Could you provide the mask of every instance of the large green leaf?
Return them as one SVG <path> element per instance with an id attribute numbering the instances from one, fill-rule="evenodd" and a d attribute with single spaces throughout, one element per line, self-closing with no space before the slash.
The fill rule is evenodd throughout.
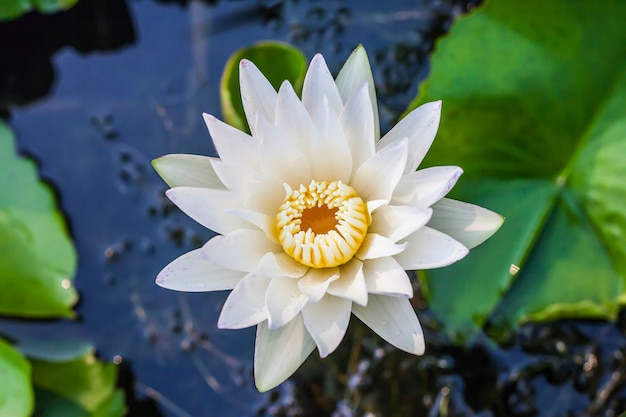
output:
<path id="1" fill-rule="evenodd" d="M 92 350 L 70 361 L 51 362 L 36 360 L 31 360 L 33 382 L 36 388 L 36 415 L 44 417 L 122 417 L 125 413 L 124 397 L 122 392 L 115 389 L 117 377 L 117 369 L 115 365 L 101 363 L 95 359 Z"/>
<path id="2" fill-rule="evenodd" d="M 626 255 L 626 29 L 626 2 L 619 0 L 528 0 L 520 2 L 490 0 L 471 14 L 456 21 L 449 35 L 440 41 L 432 58 L 431 74 L 411 108 L 428 101 L 443 99 L 441 129 L 424 165 L 461 165 L 466 172 L 452 196 L 491 208 L 507 217 L 504 226 L 493 238 L 456 265 L 423 274 L 432 309 L 439 315 L 449 332 L 461 338 L 473 334 L 488 320 L 495 330 L 503 330 L 527 320 L 583 316 L 614 318 L 619 304 L 625 301 Z M 517 275 L 510 268 L 511 264 L 522 268 Z"/>
<path id="3" fill-rule="evenodd" d="M 234 53 L 229 59 L 226 65 L 221 79 L 220 92 L 222 111 L 226 122 L 240 130 L 249 131 L 246 121 L 240 94 L 239 81 L 239 62 L 244 58 L 253 62 L 277 90 L 285 79 L 293 85 L 297 93 L 301 88 L 307 68 L 307 60 L 301 51 L 285 43 L 273 41 L 264 41 L 249 47 L 243 48 Z"/>
<path id="4" fill-rule="evenodd" d="M 57 208 L 54 196 L 50 188 L 38 179 L 35 164 L 31 161 L 17 156 L 14 147 L 14 137 L 6 125 L 0 121 L 0 190 L 0 272 L 0 314 L 29 317 L 73 316 L 71 308 L 78 297 L 71 284 L 76 265 L 76 255 L 71 241 L 68 236 L 63 218 Z"/>
<path id="5" fill-rule="evenodd" d="M 30 416 L 33 408 L 33 394 L 31 385 L 30 370 L 30 365 L 22 355 L 4 340 L 0 339 L 0 416 L 22 417 L 26 417 Z"/>
<path id="6" fill-rule="evenodd" d="M 0 0 L 0 20 L 7 20 L 16 18 L 32 10 L 35 10 L 42 13 L 52 13 L 70 8 L 76 4 L 78 0 Z"/>

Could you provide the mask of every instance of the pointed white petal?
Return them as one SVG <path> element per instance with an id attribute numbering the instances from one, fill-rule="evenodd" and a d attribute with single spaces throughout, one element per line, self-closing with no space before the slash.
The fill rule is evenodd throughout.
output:
<path id="1" fill-rule="evenodd" d="M 343 103 L 336 85 L 323 57 L 321 54 L 316 54 L 312 60 L 305 76 L 302 94 L 302 101 L 309 114 L 314 117 L 325 96 L 327 99 L 331 110 L 338 116 L 342 112 Z"/>
<path id="2" fill-rule="evenodd" d="M 360 248 L 355 256 L 360 260 L 381 258 L 382 257 L 392 256 L 404 251 L 407 245 L 404 242 L 399 244 L 394 243 L 393 241 L 385 237 L 375 233 L 368 233 L 365 238 Z"/>
<path id="3" fill-rule="evenodd" d="M 270 282 L 269 278 L 260 277 L 253 274 L 248 274 L 242 279 L 229 295 L 222 308 L 218 321 L 218 328 L 227 329 L 237 329 L 249 327 L 257 324 L 267 319 L 268 316 L 265 307 L 265 295 Z"/>
<path id="4" fill-rule="evenodd" d="M 409 278 L 406 272 L 394 258 L 390 257 L 381 258 L 364 261 L 363 270 L 368 293 L 411 298 L 413 295 L 413 288 Z"/>
<path id="5" fill-rule="evenodd" d="M 157 172 L 170 187 L 188 186 L 191 187 L 201 187 L 219 189 L 224 189 L 224 186 L 214 171 L 211 162 L 212 158 L 198 155 L 182 154 L 169 154 L 153 160 L 152 165 Z"/>
<path id="6" fill-rule="evenodd" d="M 284 326 L 273 330 L 268 329 L 267 322 L 261 322 L 258 326 L 257 331 L 254 364 L 255 383 L 258 390 L 264 392 L 279 385 L 292 375 L 306 359 L 315 348 L 315 343 L 306 329 L 300 315 Z"/>
<path id="7" fill-rule="evenodd" d="M 246 200 L 250 198 L 250 192 L 251 184 L 258 182 L 261 175 L 259 172 L 254 171 L 242 166 L 229 164 L 217 158 L 212 158 L 210 162 L 214 172 L 227 189 L 234 192 L 241 203 L 245 204 Z"/>
<path id="8" fill-rule="evenodd" d="M 294 187 L 304 184 L 309 184 L 311 177 L 311 171 L 307 157 L 293 144 L 288 141 L 278 129 L 263 116 L 259 115 L 257 119 L 257 134 L 261 142 L 259 150 L 259 156 L 262 169 L 265 174 L 282 184 L 285 182 Z"/>
<path id="9" fill-rule="evenodd" d="M 196 249 L 180 256 L 165 267 L 158 275 L 155 282 L 160 286 L 171 290 L 194 292 L 228 290 L 234 288 L 240 280 L 244 277 L 245 273 L 222 268 L 210 263 L 202 257 L 201 249 Z"/>
<path id="10" fill-rule="evenodd" d="M 422 330 L 416 315 L 408 299 L 381 295 L 376 295 L 372 294 L 366 307 L 353 304 L 352 308 L 355 315 L 364 323 L 385 340 L 394 346 L 402 350 L 415 355 L 422 355 L 425 350 L 425 344 Z"/>
<path id="11" fill-rule="evenodd" d="M 281 131 L 285 138 L 289 140 L 303 153 L 308 154 L 310 150 L 314 128 L 313 122 L 309 114 L 293 89 L 292 85 L 286 80 L 281 86 L 278 93 L 278 97 L 276 105 L 275 126 Z"/>
<path id="12" fill-rule="evenodd" d="M 408 141 L 405 139 L 397 141 L 383 149 L 361 165 L 356 171 L 351 185 L 363 200 L 384 200 L 389 201 L 396 186 L 402 175 L 403 168 L 406 162 Z"/>
<path id="13" fill-rule="evenodd" d="M 225 210 L 226 212 L 242 219 L 256 226 L 265 233 L 267 237 L 275 243 L 279 242 L 276 235 L 275 224 L 275 220 L 268 215 L 252 210 L 237 208 Z"/>
<path id="14" fill-rule="evenodd" d="M 477 246 L 493 235 L 500 227 L 504 221 L 504 217 L 490 210 L 471 204 L 450 199 L 444 198 L 433 206 L 433 215 L 428 226 L 440 231 L 452 237 L 462 243 L 470 249 Z"/>
<path id="15" fill-rule="evenodd" d="M 346 299 L 326 294 L 319 302 L 307 304 L 302 311 L 302 316 L 305 325 L 310 334 L 317 345 L 320 357 L 324 358 L 334 351 L 338 346 L 342 340 L 347 330 L 351 313 L 352 302 Z"/>
<path id="16" fill-rule="evenodd" d="M 430 206 L 441 199 L 452 189 L 463 172 L 461 168 L 454 166 L 438 166 L 420 170 L 403 176 L 398 183 L 393 193 L 392 200 L 393 204 L 417 207 L 421 208 Z"/>
<path id="17" fill-rule="evenodd" d="M 286 277 L 272 278 L 267 291 L 265 301 L 268 314 L 268 325 L 270 329 L 274 329 L 283 326 L 293 319 L 301 310 L 308 301 L 308 297 L 300 292 L 298 285 L 298 280 Z"/>
<path id="18" fill-rule="evenodd" d="M 309 267 L 299 263 L 283 252 L 276 253 L 266 253 L 259 262 L 256 269 L 256 273 L 263 276 L 274 278 L 282 277 L 299 278 L 305 275 L 309 269 Z"/>
<path id="19" fill-rule="evenodd" d="M 330 283 L 327 291 L 329 294 L 348 299 L 362 305 L 366 305 L 368 301 L 368 297 L 365 280 L 362 269 L 364 264 L 359 260 L 354 258 L 347 263 L 339 267 L 340 271 L 340 278 Z"/>
<path id="20" fill-rule="evenodd" d="M 375 233 L 385 237 L 393 242 L 397 242 L 411 234 L 424 225 L 430 220 L 432 213 L 432 208 L 418 208 L 403 206 L 391 206 L 387 205 L 382 207 L 372 214 L 372 222 L 368 230 L 369 233 Z"/>
<path id="21" fill-rule="evenodd" d="M 216 265 L 235 270 L 247 272 L 252 272 L 256 269 L 259 262 L 263 256 L 269 252 L 276 251 L 280 251 L 282 248 L 267 238 L 263 231 L 252 229 L 239 229 L 223 236 L 217 236 L 213 238 L 202 247 L 202 255 L 210 262 Z"/>
<path id="22" fill-rule="evenodd" d="M 369 95 L 369 86 L 365 83 L 361 88 L 356 91 L 350 98 L 346 104 L 340 117 L 340 122 L 351 152 L 353 167 L 355 170 L 375 154 L 375 122 L 372 110 L 372 106 Z"/>
<path id="23" fill-rule="evenodd" d="M 251 172 L 244 169 L 233 169 L 223 164 L 214 164 L 216 172 L 221 178 L 223 168 L 227 168 L 232 173 L 236 179 L 234 185 L 228 184 L 228 188 L 234 192 L 241 203 L 241 207 L 275 217 L 277 208 L 280 206 L 285 197 L 284 182 L 264 174 Z M 236 175 L 239 171 L 239 176 Z"/>
<path id="24" fill-rule="evenodd" d="M 409 138 L 409 155 L 405 166 L 404 173 L 414 172 L 428 151 L 434 139 L 438 129 L 441 111 L 441 101 L 438 101 L 424 104 L 412 111 L 387 133 L 376 145 L 377 151 L 405 137 Z"/>
<path id="25" fill-rule="evenodd" d="M 256 137 L 256 127 L 257 115 L 262 114 L 267 120 L 274 121 L 274 113 L 276 105 L 277 93 L 272 85 L 251 61 L 245 59 L 241 61 L 239 69 L 240 73 L 240 85 L 242 102 L 246 116 L 252 135 Z"/>
<path id="26" fill-rule="evenodd" d="M 382 199 L 378 200 L 371 200 L 367 201 L 366 205 L 368 210 L 368 213 L 371 215 L 377 210 L 382 207 L 386 206 L 388 204 L 388 200 Z"/>
<path id="27" fill-rule="evenodd" d="M 309 303 L 317 303 L 324 295 L 332 281 L 336 281 L 340 277 L 338 268 L 329 268 L 319 269 L 311 268 L 304 277 L 298 280 L 298 287 L 302 293 L 309 297 Z"/>
<path id="28" fill-rule="evenodd" d="M 240 228 L 247 228 L 251 226 L 249 223 L 226 212 L 226 210 L 240 207 L 240 203 L 233 192 L 225 190 L 219 190 L 206 188 L 186 187 L 176 187 L 166 191 L 167 197 L 186 214 L 197 222 L 214 231 L 221 234 L 225 234 Z"/>
<path id="29" fill-rule="evenodd" d="M 394 257 L 405 270 L 419 270 L 437 268 L 450 265 L 466 256 L 469 251 L 464 245 L 447 235 L 429 227 L 425 226 L 408 237 L 405 242 L 409 244 L 404 251 L 394 256 Z"/>
<path id="30" fill-rule="evenodd" d="M 223 122 L 211 115 L 204 113 L 203 115 L 205 123 L 213 140 L 215 146 L 221 160 L 231 165 L 253 169 L 258 168 L 258 142 L 245 133 Z"/>
<path id="31" fill-rule="evenodd" d="M 338 118 L 334 111 L 330 108 L 328 100 L 324 97 L 318 110 L 313 117 L 313 121 L 315 126 L 312 145 L 308 155 L 311 166 L 311 171 L 313 178 L 324 179 L 340 180 L 344 182 L 349 182 L 352 174 L 352 160 L 349 147 Z"/>
<path id="32" fill-rule="evenodd" d="M 373 115 L 375 140 L 380 138 L 378 109 L 376 97 L 375 86 L 371 69 L 365 48 L 360 44 L 351 54 L 337 76 L 336 83 L 344 103 L 348 102 L 350 99 L 363 84 L 367 84 L 371 107 Z"/>
<path id="33" fill-rule="evenodd" d="M 298 99 L 289 83 L 283 83 L 278 96 L 276 114 L 276 126 L 290 143 L 295 145 L 299 150 L 309 157 L 313 178 L 332 178 L 338 180 L 348 181 L 351 173 L 351 159 L 349 149 L 336 113 L 336 109 L 331 108 L 333 98 L 325 95 L 316 96 L 315 111 L 312 118 Z M 310 70 L 311 78 L 307 79 L 312 82 L 318 76 L 319 82 L 328 84 L 332 89 L 337 90 L 329 72 L 322 68 L 326 65 L 320 59 L 314 59 Z M 335 101 L 340 100 L 335 90 Z"/>

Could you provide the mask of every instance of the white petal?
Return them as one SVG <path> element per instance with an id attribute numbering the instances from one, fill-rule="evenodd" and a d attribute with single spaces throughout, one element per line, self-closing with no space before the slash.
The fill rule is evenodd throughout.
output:
<path id="1" fill-rule="evenodd" d="M 314 178 L 332 178 L 336 180 L 348 181 L 351 173 L 351 159 L 349 150 L 335 110 L 330 108 L 328 96 L 320 96 L 312 119 L 295 94 L 289 83 L 283 83 L 279 92 L 276 113 L 276 126 L 282 133 L 286 139 L 308 156 Z M 322 77 L 334 86 L 331 76 Z"/>
<path id="2" fill-rule="evenodd" d="M 240 203 L 235 194 L 230 191 L 205 188 L 187 187 L 176 187 L 166 191 L 167 197 L 186 214 L 197 222 L 214 231 L 221 234 L 225 234 L 240 228 L 247 228 L 251 226 L 249 223 L 237 217 L 227 213 L 226 210 L 240 207 Z"/>
<path id="3" fill-rule="evenodd" d="M 158 275 L 155 282 L 160 286 L 171 290 L 194 292 L 228 290 L 234 288 L 240 280 L 244 277 L 245 273 L 222 268 L 210 263 L 201 256 L 201 249 L 196 249 L 180 256 L 165 267 Z"/>
<path id="4" fill-rule="evenodd" d="M 291 141 L 301 152 L 308 154 L 312 143 L 312 136 L 314 132 L 314 126 L 310 116 L 288 81 L 284 81 L 278 92 L 278 97 L 276 105 L 275 126 L 283 133 L 284 137 Z"/>
<path id="5" fill-rule="evenodd" d="M 379 200 L 368 200 L 366 204 L 368 212 L 371 215 L 377 210 L 382 207 L 386 206 L 388 204 L 388 200 L 381 199 Z"/>
<path id="6" fill-rule="evenodd" d="M 226 210 L 226 212 L 242 219 L 256 226 L 265 233 L 267 237 L 275 243 L 279 243 L 276 233 L 275 222 L 274 218 L 268 215 L 252 210 L 238 208 Z"/>
<path id="7" fill-rule="evenodd" d="M 321 54 L 316 54 L 312 60 L 307 71 L 303 85 L 302 97 L 302 101 L 309 114 L 314 117 L 325 96 L 328 100 L 330 109 L 338 116 L 343 108 L 343 103 L 336 85 L 323 57 Z"/>
<path id="8" fill-rule="evenodd" d="M 219 161 L 214 161 L 213 164 L 215 171 L 229 189 L 234 192 L 239 202 L 239 207 L 273 216 L 285 197 L 285 193 L 282 180 L 278 180 L 262 173 L 251 171 L 244 168 L 230 166 Z"/>
<path id="9" fill-rule="evenodd" d="M 320 106 L 313 119 L 315 127 L 315 133 L 310 151 L 308 155 L 311 166 L 311 171 L 313 178 L 320 180 L 340 180 L 344 182 L 349 182 L 352 174 L 352 160 L 349 147 L 338 118 L 334 111 L 330 109 L 328 100 L 324 97 Z"/>
<path id="10" fill-rule="evenodd" d="M 302 316 L 305 325 L 310 334 L 317 345 L 320 357 L 324 358 L 335 350 L 342 340 L 347 330 L 351 313 L 352 302 L 346 299 L 332 296 L 328 294 L 318 302 L 307 304 L 302 311 Z"/>
<path id="11" fill-rule="evenodd" d="M 267 319 L 268 316 L 265 307 L 265 295 L 270 282 L 269 278 L 260 277 L 253 274 L 247 274 L 230 293 L 223 306 L 218 321 L 218 328 L 227 329 L 237 329 L 249 327 L 257 324 Z"/>
<path id="12" fill-rule="evenodd" d="M 441 199 L 452 189 L 463 172 L 461 168 L 454 166 L 438 166 L 420 170 L 403 176 L 399 181 L 394 191 L 392 198 L 392 204 L 417 207 L 421 208 L 430 206 Z"/>
<path id="13" fill-rule="evenodd" d="M 374 123 L 374 128 L 375 140 L 380 139 L 379 122 L 375 86 L 372 73 L 367 54 L 363 46 L 359 45 L 351 54 L 337 76 L 336 83 L 344 103 L 348 102 L 351 98 L 363 84 L 367 84 Z"/>
<path id="14" fill-rule="evenodd" d="M 206 243 L 202 249 L 202 255 L 210 262 L 223 267 L 235 270 L 249 272 L 255 271 L 259 262 L 263 256 L 269 252 L 282 250 L 282 248 L 267 238 L 263 231 L 252 229 L 239 229 L 223 236 L 216 236 Z"/>
<path id="15" fill-rule="evenodd" d="M 245 133 L 221 121 L 211 115 L 204 113 L 203 116 L 212 139 L 221 160 L 231 165 L 253 169 L 258 167 L 258 142 Z"/>
<path id="16" fill-rule="evenodd" d="M 375 122 L 372 110 L 372 106 L 369 95 L 369 86 L 365 84 L 350 97 L 346 104 L 340 117 L 340 122 L 351 152 L 353 167 L 355 170 L 375 154 Z"/>
<path id="17" fill-rule="evenodd" d="M 470 249 L 482 243 L 496 232 L 503 223 L 504 217 L 490 210 L 471 204 L 450 199 L 444 198 L 433 206 L 433 215 L 428 226 L 438 230 L 452 237 L 462 243 Z"/>
<path id="18" fill-rule="evenodd" d="M 381 295 L 376 295 L 372 294 L 366 308 L 353 304 L 352 308 L 355 315 L 382 338 L 394 346 L 402 350 L 415 355 L 422 355 L 425 350 L 424 336 L 420 325 L 416 315 L 408 299 Z"/>
<path id="19" fill-rule="evenodd" d="M 329 294 L 348 299 L 362 305 L 366 305 L 368 301 L 368 297 L 365 280 L 362 269 L 364 264 L 359 260 L 354 258 L 347 263 L 339 267 L 340 271 L 340 278 L 332 282 L 329 286 L 327 291 Z"/>
<path id="20" fill-rule="evenodd" d="M 406 243 L 397 244 L 385 237 L 375 233 L 368 233 L 365 238 L 359 250 L 355 256 L 359 259 L 363 260 L 366 259 L 373 259 L 395 255 L 406 249 Z"/>
<path id="21" fill-rule="evenodd" d="M 263 276 L 274 278 L 282 277 L 299 278 L 305 275 L 310 268 L 296 261 L 288 255 L 283 252 L 279 252 L 277 253 L 266 253 L 259 262 L 256 269 L 256 273 Z"/>
<path id="22" fill-rule="evenodd" d="M 215 173 L 227 189 L 234 192 L 241 203 L 244 204 L 250 199 L 252 184 L 257 184 L 262 176 L 258 171 L 250 170 L 247 167 L 236 165 L 226 163 L 219 159 L 215 158 L 210 161 Z"/>
<path id="23" fill-rule="evenodd" d="M 441 101 L 438 101 L 424 104 L 412 111 L 387 133 L 376 145 L 377 151 L 405 137 L 409 138 L 409 150 L 404 172 L 405 173 L 413 172 L 419 165 L 428 151 L 436 135 L 439 125 L 441 110 Z"/>
<path id="24" fill-rule="evenodd" d="M 469 251 L 464 245 L 447 235 L 429 227 L 425 226 L 408 237 L 406 241 L 408 245 L 404 251 L 394 256 L 394 257 L 405 270 L 417 270 L 437 268 L 449 265 L 463 258 Z"/>
<path id="25" fill-rule="evenodd" d="M 257 388 L 260 392 L 264 392 L 279 385 L 293 374 L 306 359 L 315 348 L 315 343 L 306 329 L 301 317 L 297 316 L 285 326 L 272 330 L 268 329 L 267 322 L 261 322 L 258 326 L 257 331 L 254 364 L 255 382 Z"/>
<path id="26" fill-rule="evenodd" d="M 278 129 L 263 116 L 259 115 L 257 122 L 258 136 L 261 141 L 259 152 L 260 161 L 263 172 L 268 176 L 276 180 L 281 184 L 285 181 L 293 187 L 297 187 L 301 184 L 309 184 L 311 177 L 311 172 L 308 159 L 296 146 L 288 141 Z"/>
<path id="27" fill-rule="evenodd" d="M 402 175 L 402 171 L 406 161 L 408 141 L 404 139 L 387 146 L 364 163 L 356 170 L 352 186 L 363 200 L 377 200 L 381 199 L 389 201 L 396 186 Z"/>
<path id="28" fill-rule="evenodd" d="M 169 154 L 156 159 L 152 161 L 152 165 L 157 172 L 170 187 L 188 186 L 191 187 L 201 187 L 219 189 L 224 189 L 224 186 L 214 171 L 211 162 L 212 158 L 198 155 L 182 154 Z"/>
<path id="29" fill-rule="evenodd" d="M 299 314 L 301 310 L 308 301 L 308 297 L 300 292 L 298 285 L 298 281 L 295 279 L 284 277 L 272 279 L 267 290 L 265 301 L 268 314 L 268 325 L 271 330 L 282 326 L 286 324 Z"/>
<path id="30" fill-rule="evenodd" d="M 256 136 L 256 125 L 257 117 L 260 113 L 268 120 L 274 122 L 274 113 L 276 105 L 277 92 L 271 84 L 252 62 L 245 59 L 240 62 L 239 70 L 240 72 L 240 84 L 242 103 L 250 129 L 252 136 Z"/>
<path id="31" fill-rule="evenodd" d="M 418 208 L 403 206 L 393 206 L 385 205 L 372 214 L 372 222 L 368 231 L 370 233 L 376 233 L 385 237 L 393 242 L 396 242 L 406 237 L 424 225 L 430 220 L 432 213 L 432 208 Z"/>
<path id="32" fill-rule="evenodd" d="M 306 275 L 298 280 L 298 286 L 301 292 L 309 297 L 309 303 L 316 303 L 324 296 L 331 282 L 335 281 L 340 277 L 338 268 L 328 268 L 320 269 L 310 268 Z"/>
<path id="33" fill-rule="evenodd" d="M 368 293 L 411 298 L 413 295 L 413 288 L 409 278 L 406 272 L 394 258 L 389 257 L 375 259 L 364 261 L 363 270 Z"/>

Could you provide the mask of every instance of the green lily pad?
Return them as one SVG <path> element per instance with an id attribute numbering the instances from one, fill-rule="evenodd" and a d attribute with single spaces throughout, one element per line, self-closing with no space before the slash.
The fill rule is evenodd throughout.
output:
<path id="1" fill-rule="evenodd" d="M 33 10 L 47 14 L 68 9 L 75 5 L 79 0 L 0 0 L 0 20 L 8 20 L 13 19 Z"/>
<path id="2" fill-rule="evenodd" d="M 69 361 L 59 362 L 49 362 L 37 360 L 31 360 L 33 382 L 36 388 L 36 415 L 48 417 L 120 417 L 125 415 L 124 395 L 121 391 L 115 388 L 117 377 L 117 367 L 112 364 L 105 364 L 97 360 L 91 351 Z"/>
<path id="3" fill-rule="evenodd" d="M 619 0 L 581 0 L 574 3 L 566 0 L 509 2 L 502 0 L 489 0 L 470 15 L 458 19 L 448 36 L 439 41 L 432 59 L 431 74 L 410 109 L 422 103 L 440 99 L 444 100 L 440 131 L 423 165 L 459 165 L 466 171 L 451 196 L 493 209 L 506 217 L 505 224 L 496 235 L 456 265 L 422 274 L 431 307 L 438 315 L 449 333 L 461 340 L 472 335 L 487 323 L 498 334 L 526 321 L 574 317 L 614 318 L 620 304 L 625 303 L 626 253 L 626 70 L 626 2 Z"/>
<path id="4" fill-rule="evenodd" d="M 289 80 L 297 93 L 301 90 L 308 64 L 305 56 L 300 50 L 284 43 L 273 41 L 265 41 L 239 50 L 230 57 L 226 65 L 221 79 L 220 92 L 223 116 L 227 123 L 241 130 L 249 132 L 241 99 L 239 84 L 239 62 L 244 58 L 253 62 L 277 90 L 284 80 Z"/>
<path id="5" fill-rule="evenodd" d="M 0 388 L 0 416 L 23 417 L 30 416 L 33 408 L 33 391 L 31 386 L 30 365 L 24 357 L 8 343 L 0 339 Z"/>
<path id="6" fill-rule="evenodd" d="M 77 294 L 71 284 L 76 266 L 76 253 L 67 232 L 64 220 L 57 208 L 55 199 L 51 189 L 39 180 L 35 164 L 30 160 L 17 156 L 15 152 L 13 135 L 6 125 L 0 121 L 0 190 L 0 280 L 0 315 L 35 317 L 73 316 L 72 305 L 77 301 Z"/>

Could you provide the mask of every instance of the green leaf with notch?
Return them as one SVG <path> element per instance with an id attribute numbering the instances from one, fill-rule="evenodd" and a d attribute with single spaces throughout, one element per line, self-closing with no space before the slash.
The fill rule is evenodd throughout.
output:
<path id="1" fill-rule="evenodd" d="M 410 107 L 442 98 L 443 108 L 440 131 L 423 165 L 460 165 L 466 172 L 451 196 L 490 208 L 507 217 L 504 225 L 496 235 L 452 267 L 421 273 L 431 306 L 454 337 L 465 340 L 488 322 L 495 335 L 525 321 L 575 317 L 614 318 L 620 304 L 626 302 L 626 129 L 626 1 L 567 0 L 510 2 L 502 0 L 487 0 L 484 5 L 454 24 L 449 35 L 439 41 L 432 59 L 431 75 Z"/>
<path id="2" fill-rule="evenodd" d="M 301 90 L 308 64 L 305 56 L 300 50 L 285 43 L 273 41 L 264 41 L 237 51 L 229 59 L 226 65 L 221 79 L 220 92 L 222 111 L 225 121 L 232 126 L 244 131 L 249 131 L 242 104 L 239 83 L 239 64 L 242 59 L 247 59 L 254 63 L 270 82 L 277 91 L 284 80 L 288 80 L 293 85 L 296 92 Z"/>

